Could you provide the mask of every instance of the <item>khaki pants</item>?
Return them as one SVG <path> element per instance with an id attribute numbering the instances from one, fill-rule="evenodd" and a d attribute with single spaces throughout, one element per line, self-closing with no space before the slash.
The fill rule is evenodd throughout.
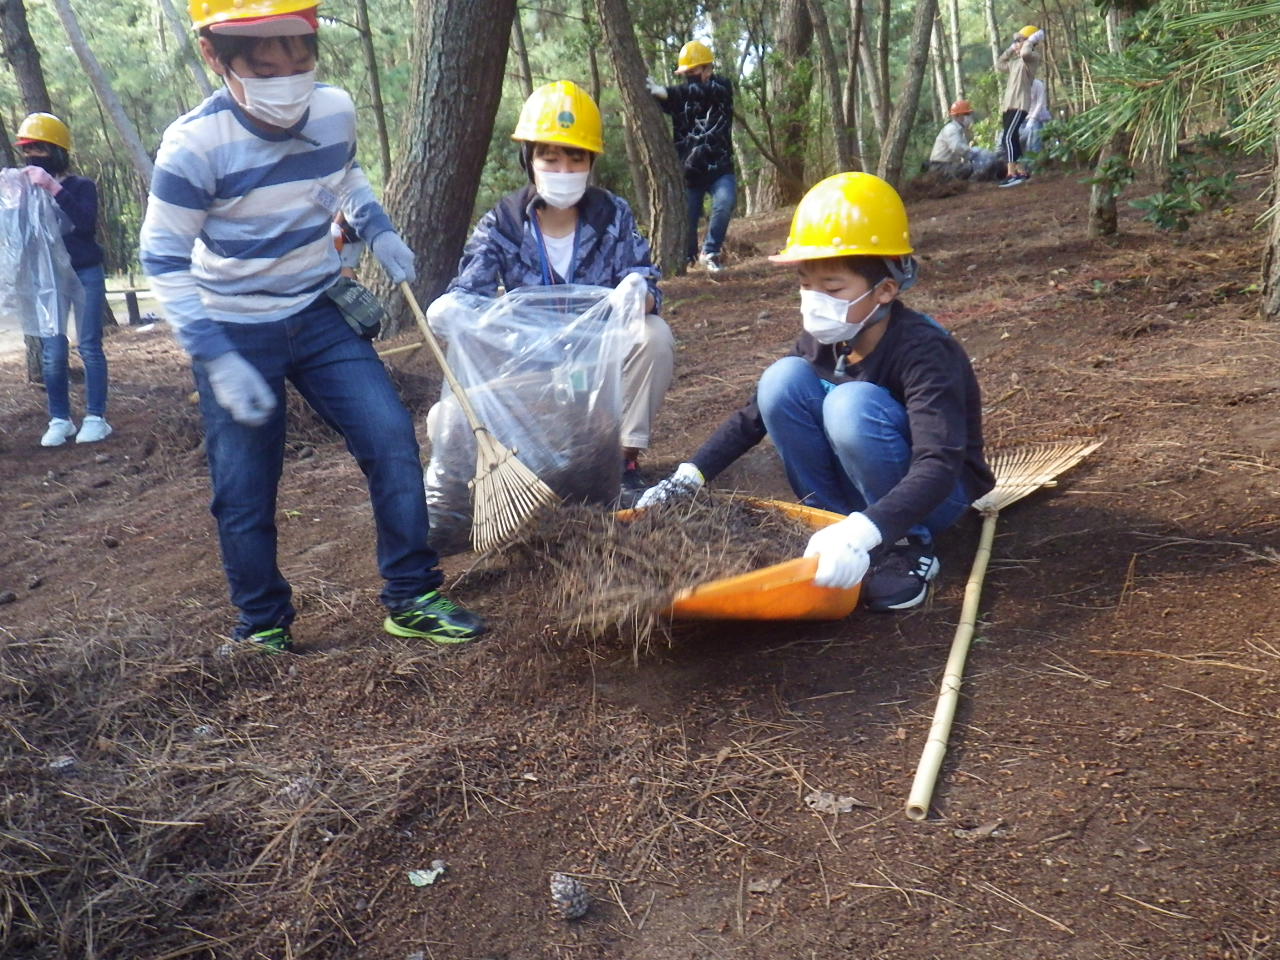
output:
<path id="1" fill-rule="evenodd" d="M 674 339 L 669 327 L 659 316 L 650 314 L 645 317 L 644 333 L 639 341 L 630 349 L 624 361 L 622 373 L 623 407 L 621 426 L 621 445 L 625 448 L 647 449 L 650 441 L 652 421 L 656 418 L 673 377 L 675 353 Z"/>

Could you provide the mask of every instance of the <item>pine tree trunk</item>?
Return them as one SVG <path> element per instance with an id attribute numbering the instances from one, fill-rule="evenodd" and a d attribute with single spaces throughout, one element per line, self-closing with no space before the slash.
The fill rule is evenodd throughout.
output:
<path id="1" fill-rule="evenodd" d="M 1088 222 L 1088 233 L 1090 237 L 1114 236 L 1118 233 L 1117 191 L 1108 184 L 1095 184 L 1091 186 Z M 1119 28 L 1120 13 L 1114 6 L 1106 12 L 1107 34 L 1110 53 L 1119 54 L 1122 49 Z M 1123 135 L 1118 135 L 1109 145 L 1100 152 L 1095 171 L 1095 176 L 1102 171 L 1109 158 L 1119 150 L 1124 140 Z"/>
<path id="2" fill-rule="evenodd" d="M 961 31 L 959 15 L 959 0 L 948 0 L 948 10 L 950 21 L 950 37 L 949 60 L 951 68 L 955 99 L 963 99 L 965 95 L 964 79 L 962 64 L 962 54 Z"/>
<path id="3" fill-rule="evenodd" d="M 1261 299 L 1260 310 L 1264 319 L 1275 321 L 1280 319 L 1280 216 L 1275 216 L 1270 219 L 1267 245 L 1264 252 L 1262 267 L 1263 294 Z M 1280 120 L 1275 125 L 1273 164 L 1271 178 L 1271 201 L 1274 205 L 1280 199 Z"/>
<path id="4" fill-rule="evenodd" d="M 760 201 L 763 209 L 773 209 L 798 202 L 805 192 L 804 160 L 808 134 L 807 107 L 811 83 L 809 71 L 800 69 L 801 63 L 807 59 L 812 48 L 813 28 L 806 0 L 783 0 L 777 16 L 776 49 L 784 68 L 775 71 L 773 77 L 776 86 L 772 100 L 772 109 L 778 134 L 776 163 L 769 165 L 762 180 Z"/>
<path id="5" fill-rule="evenodd" d="M 409 91 L 410 99 L 399 141 L 402 151 L 385 191 L 387 209 L 406 243 L 416 254 L 415 294 L 423 306 L 440 295 L 454 276 L 468 233 L 502 88 L 515 0 L 414 0 L 414 49 L 420 52 L 414 62 Z M 391 315 L 385 335 L 394 335 L 412 321 L 401 298 L 379 270 L 372 284 Z"/>
<path id="6" fill-rule="evenodd" d="M 995 14 L 995 0 L 983 0 L 983 6 L 984 16 L 992 58 L 993 70 L 998 60 L 1002 46 L 1000 33 Z"/>
<path id="7" fill-rule="evenodd" d="M 626 0 L 595 0 L 598 23 L 613 61 L 615 77 L 624 112 L 630 123 L 638 169 L 632 165 L 633 179 L 645 179 L 648 199 L 647 216 L 640 216 L 647 227 L 655 261 L 667 276 L 684 272 L 688 227 L 683 175 L 672 139 L 669 122 L 646 86 L 647 73 Z"/>
<path id="8" fill-rule="evenodd" d="M 95 91 L 99 102 L 108 114 L 144 187 L 151 182 L 153 165 L 150 157 L 143 146 L 133 123 L 125 113 L 106 75 L 84 36 L 69 0 L 52 0 L 72 46 Z"/>
<path id="9" fill-rule="evenodd" d="M 173 33 L 181 58 L 191 73 L 198 89 L 205 98 L 213 94 L 213 89 L 207 74 L 191 43 L 191 34 L 186 23 L 181 19 L 171 0 L 160 0 L 160 6 L 164 17 Z"/>
<path id="10" fill-rule="evenodd" d="M 915 117 L 928 60 L 930 37 L 937 11 L 938 0 L 918 0 L 912 27 L 907 63 L 906 86 L 897 102 L 877 172 L 880 177 L 896 187 L 900 183 L 906 150 Z"/>
<path id="11" fill-rule="evenodd" d="M 839 72 L 839 64 L 822 0 L 808 0 L 808 9 L 819 44 L 819 49 L 827 91 L 829 106 L 828 114 L 831 121 L 836 158 L 837 171 L 856 170 L 851 133 L 844 111 L 842 89 Z"/>
<path id="12" fill-rule="evenodd" d="M 937 120 L 940 124 L 949 114 L 950 97 L 947 87 L 946 66 L 945 62 L 947 45 L 942 26 L 941 17 L 936 15 L 934 20 L 930 44 L 930 56 L 933 68 L 933 79 L 938 110 Z"/>
<path id="13" fill-rule="evenodd" d="M 26 112 L 53 112 L 41 65 L 39 53 L 30 33 L 23 0 L 0 0 L 0 39 L 3 43 L 3 55 L 10 65 L 18 83 L 20 95 Z"/>
<path id="14" fill-rule="evenodd" d="M 888 128 L 889 116 L 887 93 L 881 86 L 879 73 L 871 46 L 870 37 L 870 29 L 864 18 L 862 34 L 858 37 L 859 54 L 864 80 L 873 115 L 877 140 L 881 145 Z"/>
<path id="15" fill-rule="evenodd" d="M 380 72 L 368 12 L 367 0 L 356 0 L 356 19 L 361 45 L 362 54 L 367 72 L 372 106 L 378 138 L 381 164 L 384 183 L 390 178 L 392 170 L 391 153 L 384 101 L 382 94 Z"/>
<path id="16" fill-rule="evenodd" d="M 519 10 L 513 18 L 511 44 L 516 54 L 519 80 L 524 97 L 528 99 L 533 93 L 532 71 Z"/>

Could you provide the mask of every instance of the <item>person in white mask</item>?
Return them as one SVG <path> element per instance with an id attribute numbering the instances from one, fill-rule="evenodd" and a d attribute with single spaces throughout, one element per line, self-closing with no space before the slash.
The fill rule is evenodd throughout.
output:
<path id="1" fill-rule="evenodd" d="M 442 336 L 449 336 L 443 324 L 454 291 L 488 297 L 523 286 L 574 283 L 616 288 L 628 275 L 642 276 L 648 288 L 643 332 L 626 357 L 623 369 L 623 414 L 621 428 L 624 500 L 633 500 L 645 488 L 639 472 L 639 456 L 649 446 L 653 423 L 673 377 L 675 348 L 671 331 L 661 316 L 660 270 L 652 263 L 650 246 L 640 232 L 627 201 L 590 182 L 594 161 L 604 150 L 601 113 L 591 96 L 571 81 L 556 81 L 536 89 L 523 105 L 512 139 L 519 144 L 519 159 L 531 183 L 508 195 L 481 218 L 465 247 L 457 273 L 445 294 L 428 308 L 427 317 Z"/>
<path id="2" fill-rule="evenodd" d="M 693 493 L 767 435 L 777 449 L 794 492 L 805 504 L 848 515 L 812 536 L 805 554 L 818 556 L 816 585 L 844 589 L 862 581 L 862 603 L 874 611 L 904 610 L 922 603 L 940 567 L 934 551 L 934 536 L 953 524 L 973 500 L 990 490 L 995 481 L 983 455 L 980 391 L 970 361 L 959 343 L 931 318 L 906 307 L 897 297 L 916 282 L 916 268 L 906 211 L 896 191 L 885 181 L 867 173 L 841 173 L 814 185 L 797 206 L 785 248 L 771 260 L 796 266 L 803 331 L 792 355 L 776 361 L 763 374 L 752 399 L 729 417 L 691 459 L 640 498 L 639 507 Z"/>
<path id="3" fill-rule="evenodd" d="M 341 433 L 369 484 L 387 633 L 444 644 L 464 643 L 485 632 L 481 619 L 442 595 L 438 557 L 428 544 L 428 517 L 414 424 L 368 338 L 375 334 L 353 308 L 329 226 L 339 212 L 365 241 L 393 283 L 414 279 L 414 257 L 377 200 L 357 160 L 355 107 L 347 92 L 316 83 L 317 19 L 315 0 L 191 0 L 189 8 L 202 56 L 225 85 L 166 130 L 158 152 L 142 233 L 140 258 L 179 342 L 190 355 L 199 396 L 223 566 L 240 619 L 231 636 L 246 648 L 274 654 L 291 651 L 294 614 L 290 587 L 277 565 L 276 493 L 285 451 L 287 381 L 322 418 Z"/>

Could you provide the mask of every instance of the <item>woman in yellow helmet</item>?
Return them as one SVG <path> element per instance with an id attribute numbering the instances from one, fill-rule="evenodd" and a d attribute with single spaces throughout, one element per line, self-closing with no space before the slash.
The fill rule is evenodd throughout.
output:
<path id="1" fill-rule="evenodd" d="M 999 186 L 1004 187 L 1016 186 L 1028 180 L 1028 172 L 1021 162 L 1022 148 L 1020 134 L 1031 108 L 1032 86 L 1043 57 L 1040 46 L 1044 38 L 1044 31 L 1032 25 L 1026 25 L 1016 33 L 1010 46 L 997 60 L 997 70 L 1009 73 L 1002 105 L 1002 131 L 1000 140 L 1001 154 L 1006 166 L 1006 178 Z"/>
<path id="2" fill-rule="evenodd" d="M 890 184 L 866 173 L 844 173 L 828 178 L 811 189 L 798 205 L 785 248 L 771 260 L 797 265 L 803 330 L 793 353 L 766 369 L 751 400 L 728 418 L 691 459 L 640 499 L 640 506 L 694 492 L 767 435 L 777 449 L 794 492 L 805 503 L 849 516 L 812 536 L 805 554 L 819 556 L 815 584 L 847 588 L 863 579 L 863 604 L 874 610 L 903 610 L 921 603 L 939 569 L 933 546 L 934 536 L 951 525 L 972 501 L 992 488 L 994 479 L 984 459 L 979 388 L 969 360 L 960 344 L 932 319 L 908 308 L 896 298 L 916 280 L 906 209 Z"/>
<path id="3" fill-rule="evenodd" d="M 65 334 L 42 338 L 42 363 L 50 420 L 41 442 L 42 447 L 63 446 L 73 436 L 78 444 L 104 440 L 113 431 L 105 418 L 107 398 L 108 367 L 102 345 L 105 286 L 102 251 L 96 240 L 98 212 L 98 192 L 94 180 L 69 173 L 71 137 L 67 125 L 50 113 L 34 113 L 25 118 L 18 130 L 17 143 L 27 162 L 24 172 L 32 184 L 47 191 L 70 221 L 73 229 L 62 236 L 70 261 L 84 289 L 84 308 L 76 312 L 77 348 L 83 362 L 85 378 L 85 417 L 78 432 L 71 418 L 68 371 L 69 347 Z"/>
<path id="4" fill-rule="evenodd" d="M 638 473 L 638 456 L 649 445 L 651 428 L 673 376 L 675 343 L 667 324 L 656 314 L 661 306 L 658 268 L 652 264 L 650 248 L 625 200 L 589 182 L 594 161 L 604 151 L 601 114 L 593 99 L 573 82 L 557 81 L 536 89 L 523 106 L 512 138 L 519 144 L 521 163 L 531 180 L 527 186 L 510 194 L 481 218 L 465 248 L 458 270 L 445 295 L 428 308 L 428 317 L 444 336 L 442 319 L 448 312 L 454 291 L 489 297 L 523 286 L 568 283 L 615 287 L 633 273 L 648 285 L 644 334 L 627 355 L 623 369 L 623 414 L 621 431 L 624 486 L 637 494 L 644 488 Z"/>

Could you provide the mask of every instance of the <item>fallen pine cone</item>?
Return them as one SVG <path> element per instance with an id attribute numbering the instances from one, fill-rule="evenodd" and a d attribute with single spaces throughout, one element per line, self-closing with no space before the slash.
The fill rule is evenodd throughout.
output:
<path id="1" fill-rule="evenodd" d="M 561 873 L 553 873 L 550 878 L 550 889 L 553 907 L 564 920 L 578 920 L 586 914 L 590 906 L 591 898 L 584 885 L 577 879 Z"/>

